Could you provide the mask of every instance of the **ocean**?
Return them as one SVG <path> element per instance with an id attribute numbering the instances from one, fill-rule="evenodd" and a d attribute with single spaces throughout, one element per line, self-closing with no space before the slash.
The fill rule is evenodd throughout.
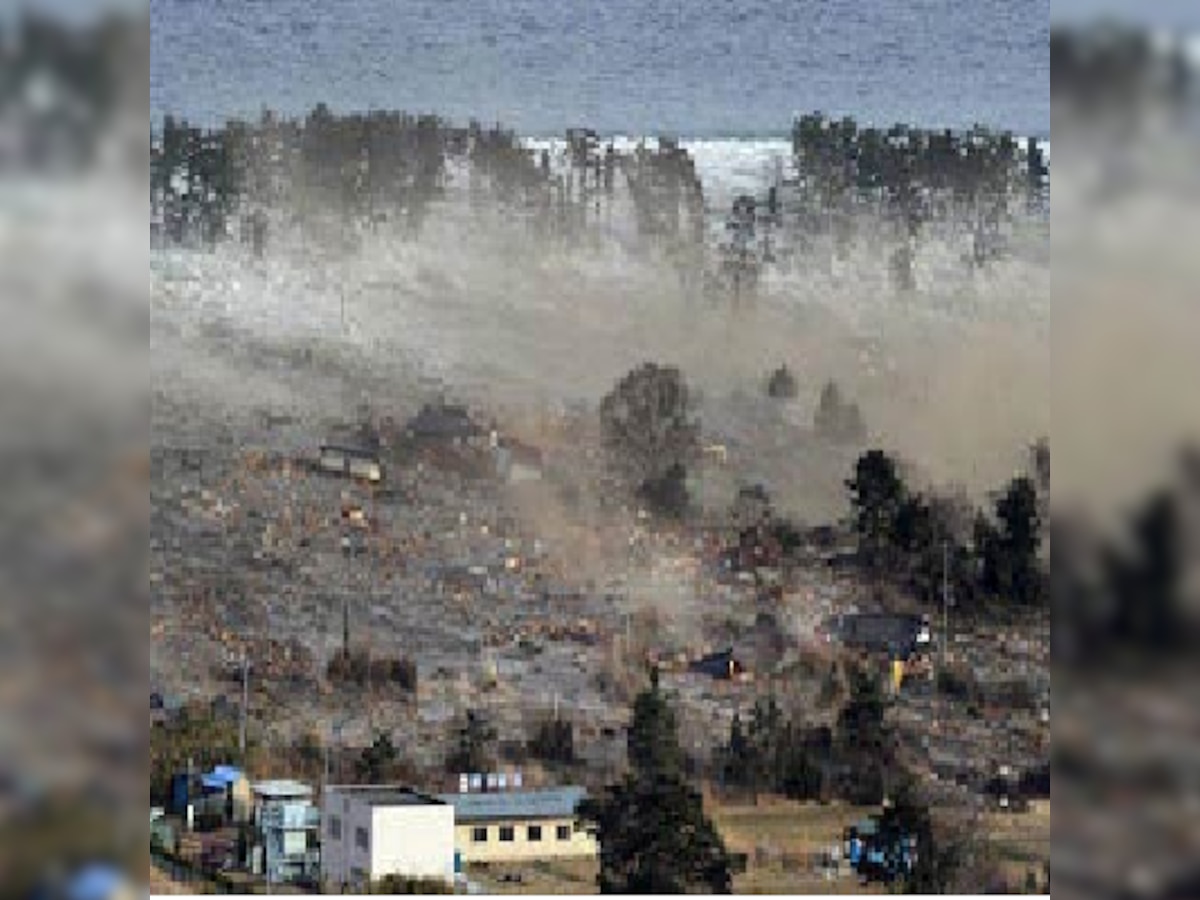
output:
<path id="1" fill-rule="evenodd" d="M 607 135 L 670 135 L 697 141 L 752 141 L 785 138 L 796 115 L 817 110 L 883 126 L 899 122 L 930 127 L 965 127 L 981 124 L 1035 137 L 1049 137 L 1049 0 L 597 0 L 278 0 L 153 0 L 150 105 L 155 120 L 169 111 L 201 124 L 216 124 L 230 117 L 256 117 L 264 107 L 288 114 L 304 113 L 321 101 L 335 110 L 391 109 L 435 113 L 455 122 L 501 123 L 527 137 L 561 136 L 569 127 L 587 126 Z"/>

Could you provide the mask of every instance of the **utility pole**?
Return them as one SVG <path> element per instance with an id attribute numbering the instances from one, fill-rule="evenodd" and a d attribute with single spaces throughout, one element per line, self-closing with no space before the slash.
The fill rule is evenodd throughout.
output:
<path id="1" fill-rule="evenodd" d="M 943 538 L 943 573 L 942 596 L 942 637 L 941 644 L 942 650 L 941 669 L 945 668 L 949 641 L 948 618 L 948 612 L 950 600 L 949 558 L 949 541 Z"/>
<path id="2" fill-rule="evenodd" d="M 243 767 L 246 761 L 246 735 L 249 697 L 248 688 L 248 673 L 249 665 L 246 650 L 244 645 L 241 652 L 242 694 L 241 713 L 239 727 L 239 749 Z"/>
<path id="3" fill-rule="evenodd" d="M 946 663 L 949 639 L 948 624 L 948 612 L 950 595 L 949 576 L 949 547 L 947 539 L 943 539 L 942 615 L 942 624 L 940 640 L 940 658 L 938 666 L 938 678 L 935 678 L 934 687 L 935 695 L 938 700 L 939 718 L 943 720 L 938 726 L 944 727 L 944 721 L 945 701 L 941 694 L 940 676 L 946 669 Z"/>
<path id="4" fill-rule="evenodd" d="M 375 487 L 372 483 L 368 487 L 370 495 L 370 507 L 368 528 L 363 538 L 367 543 L 367 579 L 367 595 L 364 600 L 367 607 L 365 611 L 367 656 L 367 692 L 369 737 L 374 735 L 374 702 L 371 670 L 372 662 L 372 635 L 373 605 L 376 565 L 376 542 L 372 540 L 371 528 L 375 526 L 376 518 Z"/>
<path id="5" fill-rule="evenodd" d="M 351 586 L 350 581 L 350 557 L 352 545 L 349 534 L 344 534 L 341 541 L 344 562 L 343 583 L 343 652 L 346 662 L 349 663 L 350 639 L 349 606 Z"/>

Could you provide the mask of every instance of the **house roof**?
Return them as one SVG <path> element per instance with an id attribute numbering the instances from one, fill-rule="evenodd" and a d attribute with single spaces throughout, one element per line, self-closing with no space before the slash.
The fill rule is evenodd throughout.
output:
<path id="1" fill-rule="evenodd" d="M 321 453 L 337 453 L 361 459 L 376 460 L 378 456 L 377 450 L 362 446 L 355 446 L 344 444 L 339 444 L 329 443 L 321 445 Z"/>
<path id="2" fill-rule="evenodd" d="M 314 790 L 309 786 L 293 780 L 272 780 L 259 782 L 253 784 L 253 793 L 265 799 L 299 799 L 311 797 Z"/>
<path id="3" fill-rule="evenodd" d="M 693 661 L 689 666 L 690 671 L 697 673 L 725 676 L 729 674 L 731 665 L 740 668 L 741 664 L 734 655 L 734 651 L 730 648 L 720 652 L 710 654 L 698 660 Z"/>
<path id="4" fill-rule="evenodd" d="M 878 613 L 843 616 L 837 624 L 837 631 L 843 641 L 849 644 L 858 645 L 907 644 L 914 641 L 923 624 L 919 616 Z"/>
<path id="5" fill-rule="evenodd" d="M 580 787 L 564 787 L 555 789 L 485 793 L 449 794 L 439 795 L 438 799 L 453 806 L 457 822 L 478 822 L 558 818 L 573 818 L 579 804 L 586 796 L 586 791 Z"/>
<path id="6" fill-rule="evenodd" d="M 472 421 L 465 407 L 454 405 L 425 405 L 418 414 L 407 423 L 406 430 L 415 436 L 435 438 L 458 438 L 475 436 L 481 432 L 480 428 Z"/>
<path id="7" fill-rule="evenodd" d="M 329 794 L 352 798 L 371 807 L 417 806 L 432 805 L 445 805 L 443 801 L 435 797 L 417 792 L 409 788 L 393 786 L 349 786 L 330 789 Z"/>

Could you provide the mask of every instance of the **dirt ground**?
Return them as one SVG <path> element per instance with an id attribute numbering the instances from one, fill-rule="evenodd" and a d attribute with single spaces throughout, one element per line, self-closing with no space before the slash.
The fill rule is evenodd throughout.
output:
<path id="1" fill-rule="evenodd" d="M 169 876 L 155 866 L 150 865 L 149 892 L 152 896 L 165 895 L 184 895 L 191 892 L 184 887 L 171 880 Z"/>
<path id="2" fill-rule="evenodd" d="M 705 804 L 731 852 L 749 854 L 748 870 L 734 879 L 734 892 L 741 894 L 836 894 L 879 893 L 877 888 L 864 888 L 853 878 L 825 879 L 820 873 L 809 871 L 808 859 L 838 842 L 846 827 L 877 810 L 839 805 L 823 806 L 762 797 L 759 804 L 723 803 L 709 797 Z M 514 865 L 469 868 L 468 877 L 490 894 L 596 894 L 597 862 L 587 860 Z M 761 864 L 756 861 L 756 849 L 765 849 L 769 858 Z M 503 880 L 518 875 L 522 881 Z"/>
<path id="3" fill-rule="evenodd" d="M 1040 801 L 1033 804 L 1027 812 L 1016 814 L 993 813 L 985 816 L 983 821 L 986 837 L 1007 879 L 1013 884 L 1023 885 L 1026 873 L 1033 869 L 1040 877 L 1049 861 L 1051 842 L 1051 805 L 1049 801 Z"/>

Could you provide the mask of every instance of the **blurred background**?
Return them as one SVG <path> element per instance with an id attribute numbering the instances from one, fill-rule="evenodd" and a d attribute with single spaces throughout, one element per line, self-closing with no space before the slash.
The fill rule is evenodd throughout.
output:
<path id="1" fill-rule="evenodd" d="M 1196 685 L 1200 529 L 1200 457 L 1196 452 L 1200 418 L 1200 260 L 1200 187 L 1197 64 L 1200 59 L 1200 8 L 1190 3 L 1056 3 L 1051 43 L 1053 134 L 1058 163 L 1052 212 L 1054 273 L 1052 542 L 1055 712 L 1052 776 L 1055 794 L 1052 863 L 1060 896 L 1184 897 L 1200 892 L 1200 769 L 1196 755 L 1200 716 Z"/>
<path id="2" fill-rule="evenodd" d="M 0 399 L 1 508 L 0 612 L 0 893 L 9 896 L 116 896 L 123 878 L 135 885 L 145 882 L 148 824 L 145 817 L 146 725 L 135 718 L 147 677 L 147 574 L 148 296 L 146 216 L 149 27 L 146 7 L 61 2 L 0 8 Z"/>
<path id="3" fill-rule="evenodd" d="M 1052 868 L 1063 896 L 1179 897 L 1200 895 L 1200 705 L 1195 677 L 1200 610 L 1200 325 L 1200 7 L 1195 2 L 1056 2 L 1051 41 L 1053 135 L 1058 155 L 1052 218 L 1055 268 L 1052 509 L 1055 694 L 1060 703 L 1054 741 L 1055 814 Z M 147 667 L 148 280 L 145 266 L 147 218 L 149 15 L 145 5 L 60 2 L 0 11 L 0 326 L 3 559 L 0 563 L 0 884 L 7 895 L 69 896 L 82 884 L 111 897 L 119 888 L 111 870 L 144 887 L 148 863 L 145 809 L 146 734 L 140 705 Z"/>

